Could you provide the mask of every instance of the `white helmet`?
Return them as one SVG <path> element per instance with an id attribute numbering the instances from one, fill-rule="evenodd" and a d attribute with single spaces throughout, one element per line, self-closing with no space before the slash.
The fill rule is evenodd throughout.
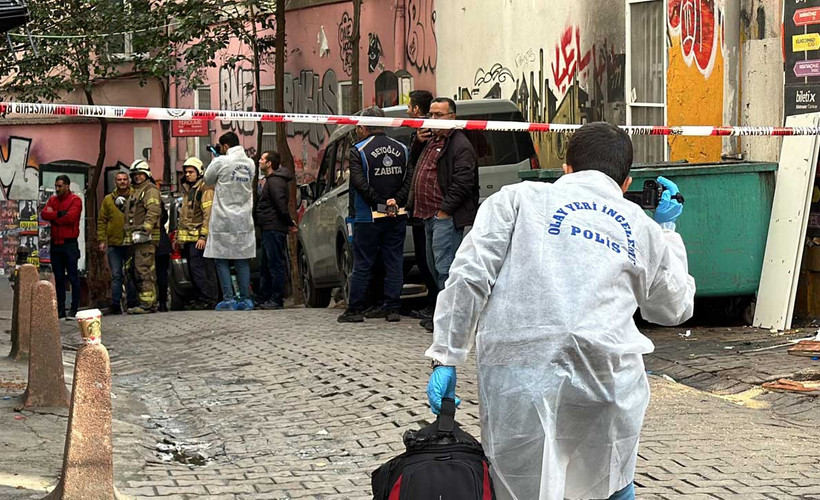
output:
<path id="1" fill-rule="evenodd" d="M 130 175 L 132 176 L 138 173 L 143 173 L 150 177 L 151 175 L 150 167 L 147 162 L 143 159 L 137 159 L 131 164 L 130 169 Z"/>

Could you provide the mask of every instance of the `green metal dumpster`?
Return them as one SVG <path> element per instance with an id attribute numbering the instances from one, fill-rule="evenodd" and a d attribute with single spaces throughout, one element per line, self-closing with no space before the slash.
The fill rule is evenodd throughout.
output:
<path id="1" fill-rule="evenodd" d="M 677 230 L 686 244 L 690 272 L 696 281 L 698 297 L 732 297 L 753 295 L 757 292 L 762 268 L 774 192 L 777 163 L 735 162 L 711 164 L 636 164 L 631 171 L 633 182 L 630 191 L 641 191 L 645 180 L 664 176 L 675 182 L 685 198 L 684 210 L 677 222 Z M 562 171 L 554 169 L 519 171 L 519 179 L 552 182 L 562 175 Z"/>

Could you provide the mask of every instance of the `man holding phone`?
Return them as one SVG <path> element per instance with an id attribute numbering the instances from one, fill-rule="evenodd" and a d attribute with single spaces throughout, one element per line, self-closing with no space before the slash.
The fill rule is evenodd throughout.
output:
<path id="1" fill-rule="evenodd" d="M 350 150 L 350 215 L 354 222 L 353 233 L 354 262 L 347 310 L 338 318 L 338 322 L 362 322 L 369 279 L 377 256 L 381 256 L 385 269 L 384 290 L 386 321 L 399 321 L 400 296 L 403 283 L 403 250 L 407 220 L 403 207 L 406 202 L 412 177 L 411 169 L 408 165 L 408 149 L 404 144 L 385 135 L 381 128 L 358 125 L 356 131 L 358 141 Z M 384 117 L 384 112 L 380 108 L 373 107 L 362 110 L 362 117 Z"/>

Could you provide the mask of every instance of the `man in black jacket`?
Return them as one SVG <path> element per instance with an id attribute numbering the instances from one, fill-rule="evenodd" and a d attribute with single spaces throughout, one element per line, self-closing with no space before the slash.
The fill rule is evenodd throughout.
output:
<path id="1" fill-rule="evenodd" d="M 270 280 L 264 279 L 261 285 L 263 302 L 258 306 L 262 309 L 282 309 L 284 305 L 284 298 L 287 264 L 287 236 L 289 231 L 296 231 L 296 226 L 289 213 L 289 183 L 294 177 L 290 171 L 280 165 L 280 156 L 275 152 L 269 151 L 262 153 L 258 165 L 266 177 L 257 208 L 257 224 L 261 227 L 262 233 L 263 265 L 266 265 Z M 263 279 L 267 274 L 262 272 Z"/>
<path id="2" fill-rule="evenodd" d="M 478 209 L 479 190 L 477 158 L 473 147 L 463 132 L 459 130 L 435 130 L 432 137 L 428 140 L 415 166 L 407 207 L 414 217 L 420 218 L 425 226 L 428 263 L 440 290 L 443 290 L 449 274 L 449 269 L 463 236 L 464 228 L 472 224 Z M 456 120 L 456 103 L 448 98 L 440 97 L 432 100 L 428 119 Z M 432 332 L 432 319 L 423 319 L 420 324 Z"/>
<path id="3" fill-rule="evenodd" d="M 362 314 L 366 301 L 366 294 L 371 271 L 377 256 L 381 255 L 385 270 L 384 289 L 386 321 L 399 321 L 400 296 L 403 283 L 403 249 L 406 232 L 407 217 L 402 207 L 406 204 L 412 174 L 408 164 L 408 149 L 404 144 L 386 136 L 379 127 L 357 126 L 356 133 L 359 140 L 350 150 L 350 215 L 354 220 L 353 239 L 354 263 L 347 310 L 338 318 L 338 322 L 360 322 L 364 319 Z M 383 110 L 372 107 L 362 110 L 362 117 L 384 117 Z"/>

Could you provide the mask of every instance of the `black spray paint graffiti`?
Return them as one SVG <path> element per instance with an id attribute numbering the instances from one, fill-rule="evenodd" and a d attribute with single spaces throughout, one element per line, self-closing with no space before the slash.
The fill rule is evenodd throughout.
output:
<path id="1" fill-rule="evenodd" d="M 338 114 L 338 98 L 337 94 L 338 82 L 335 72 L 327 69 L 320 82 L 320 76 L 309 70 L 301 71 L 299 76 L 294 78 L 289 74 L 285 74 L 284 103 L 286 113 L 317 114 Z M 287 129 L 287 136 L 292 137 L 298 134 L 308 139 L 311 145 L 318 148 L 325 139 L 325 135 L 331 133 L 327 126 L 296 123 L 289 123 Z"/>
<path id="2" fill-rule="evenodd" d="M 368 65 L 368 72 L 373 73 L 379 66 L 379 62 L 382 56 L 382 47 L 378 35 L 373 33 L 369 33 Z"/>
<path id="3" fill-rule="evenodd" d="M 220 109 L 236 111 L 253 111 L 254 97 L 254 88 L 253 83 L 254 75 L 252 69 L 224 66 L 220 68 L 219 77 Z M 243 136 L 253 136 L 255 131 L 255 122 L 239 121 L 223 121 L 220 128 L 225 131 L 229 130 Z"/>
<path id="4" fill-rule="evenodd" d="M 353 46 L 351 41 L 353 29 L 353 19 L 347 12 L 343 12 L 341 21 L 338 26 L 338 40 L 340 51 L 340 57 L 343 63 L 343 69 L 347 75 L 351 75 L 352 69 L 352 56 Z"/>
<path id="5" fill-rule="evenodd" d="M 565 92 L 555 95 L 549 78 L 544 77 L 553 73 L 549 70 L 545 71 L 544 50 L 539 51 L 539 71 L 530 71 L 528 75 L 522 72 L 520 78 L 515 79 L 510 70 L 497 63 L 491 66 L 489 72 L 480 67 L 476 73 L 472 87 L 460 88 L 456 97 L 463 99 L 484 98 L 508 98 L 517 104 L 527 121 L 572 124 L 603 120 L 619 123 L 624 120 L 624 78 L 625 54 L 617 54 L 605 42 L 595 49 L 587 78 L 582 82 L 576 72 Z M 534 134 L 542 166 L 560 166 L 565 156 L 566 138 L 560 134 Z M 512 90 L 505 82 L 515 83 Z"/>
<path id="6" fill-rule="evenodd" d="M 485 71 L 482 67 L 477 69 L 474 79 L 474 87 L 480 88 L 483 85 L 494 83 L 492 87 L 484 98 L 501 98 L 501 85 L 508 80 L 513 81 L 514 77 L 510 70 L 504 67 L 499 63 L 495 63 L 490 67 L 489 71 Z"/>
<path id="7" fill-rule="evenodd" d="M 407 8 L 408 32 L 406 51 L 408 61 L 420 71 L 428 70 L 433 72 L 437 64 L 437 42 L 435 31 L 436 12 L 432 0 L 408 0 Z"/>
<path id="8" fill-rule="evenodd" d="M 39 169 L 28 164 L 32 139 L 28 138 L 10 136 L 6 148 L 0 148 L 0 200 L 30 200 L 38 198 L 39 178 Z"/>

